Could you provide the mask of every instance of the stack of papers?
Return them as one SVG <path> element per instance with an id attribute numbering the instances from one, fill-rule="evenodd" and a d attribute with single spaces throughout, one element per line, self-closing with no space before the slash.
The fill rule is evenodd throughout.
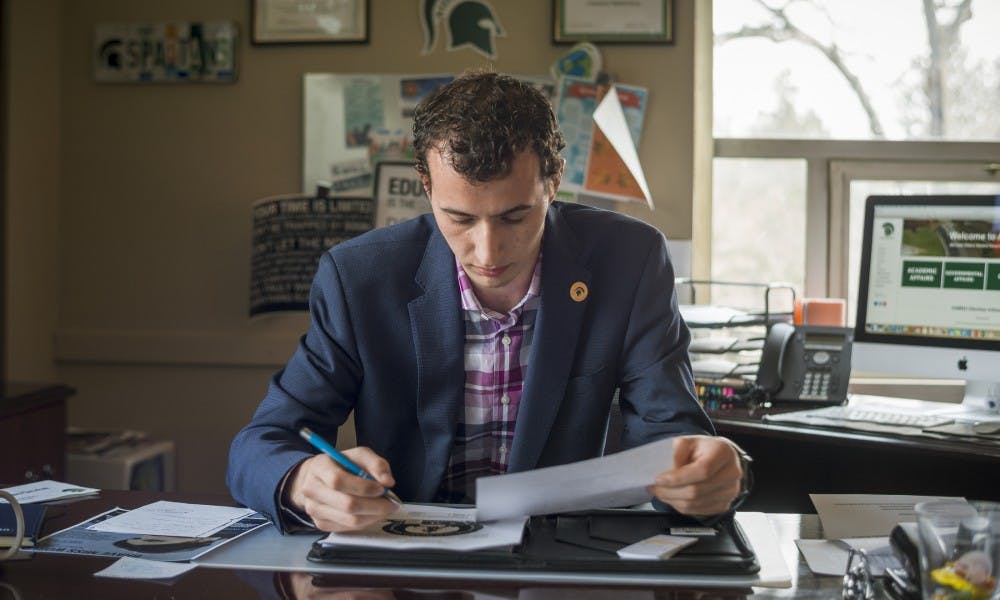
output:
<path id="1" fill-rule="evenodd" d="M 168 502 L 157 502 L 132 511 L 116 508 L 39 540 L 34 548 L 34 552 L 102 556 L 143 558 L 162 561 L 189 561 L 251 531 L 268 524 L 266 518 L 249 509 Z"/>
<path id="2" fill-rule="evenodd" d="M 158 501 L 133 510 L 125 512 L 89 526 L 92 531 L 188 537 L 205 537 L 210 536 L 255 513 L 252 509 L 236 507 L 182 503 L 166 501 Z"/>
<path id="3" fill-rule="evenodd" d="M 709 327 L 714 326 L 731 326 L 755 324 L 761 321 L 761 317 L 729 307 L 709 305 L 680 305 L 680 311 L 685 322 L 693 326 Z"/>
<path id="4" fill-rule="evenodd" d="M 98 489 L 49 480 L 45 480 L 6 488 L 2 489 L 11 494 L 21 504 L 27 504 L 90 496 L 100 493 Z M 0 499 L 0 504 L 7 504 L 6 500 Z"/>

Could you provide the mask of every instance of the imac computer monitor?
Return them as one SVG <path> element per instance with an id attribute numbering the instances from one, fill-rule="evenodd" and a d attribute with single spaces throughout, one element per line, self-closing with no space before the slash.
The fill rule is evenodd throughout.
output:
<path id="1" fill-rule="evenodd" d="M 962 411 L 999 413 L 1000 409 L 1000 196 L 938 196 L 870 196 L 866 204 L 852 367 L 856 371 L 922 378 L 956 378 L 967 382 Z"/>

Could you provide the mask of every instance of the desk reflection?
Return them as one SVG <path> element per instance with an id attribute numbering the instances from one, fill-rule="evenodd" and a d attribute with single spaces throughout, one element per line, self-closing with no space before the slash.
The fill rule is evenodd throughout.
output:
<path id="1" fill-rule="evenodd" d="M 751 590 L 731 590 L 705 591 L 673 589 L 585 588 L 541 587 L 514 588 L 510 587 L 484 588 L 480 590 L 459 589 L 444 589 L 432 590 L 401 588 L 380 588 L 352 586 L 342 577 L 329 575 L 291 572 L 279 574 L 275 585 L 280 588 L 282 598 L 301 600 L 512 600 L 601 600 L 607 599 L 626 600 L 739 600 L 746 599 Z"/>

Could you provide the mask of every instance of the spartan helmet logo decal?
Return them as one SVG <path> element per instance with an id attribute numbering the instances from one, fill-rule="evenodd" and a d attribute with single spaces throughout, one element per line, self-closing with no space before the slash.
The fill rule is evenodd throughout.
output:
<path id="1" fill-rule="evenodd" d="M 505 35 L 493 9 L 489 3 L 483 0 L 421 0 L 421 20 L 425 34 L 425 44 L 422 54 L 429 54 L 433 49 L 439 36 L 439 30 L 442 24 L 446 27 L 448 35 L 447 51 L 452 51 L 468 46 L 490 59 L 496 59 L 495 37 Z"/>

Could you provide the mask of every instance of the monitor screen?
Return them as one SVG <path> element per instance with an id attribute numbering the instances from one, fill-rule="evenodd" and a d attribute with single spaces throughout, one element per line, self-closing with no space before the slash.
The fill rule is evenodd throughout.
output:
<path id="1" fill-rule="evenodd" d="M 967 381 L 966 401 L 987 408 L 1000 407 L 1000 211 L 1000 196 L 871 196 L 866 204 L 857 316 L 852 366 L 857 370 L 906 376 L 959 378 Z"/>

